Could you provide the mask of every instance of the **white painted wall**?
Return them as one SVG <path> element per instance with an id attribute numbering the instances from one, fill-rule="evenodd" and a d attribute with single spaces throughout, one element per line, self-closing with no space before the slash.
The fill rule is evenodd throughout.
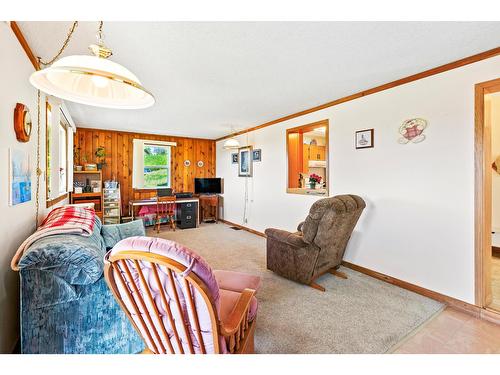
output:
<path id="1" fill-rule="evenodd" d="M 491 137 L 492 143 L 491 147 L 492 155 L 492 161 L 495 161 L 500 155 L 500 93 L 489 94 L 485 100 L 485 121 L 490 121 L 491 131 Z M 492 170 L 492 230 L 500 234 L 500 174 Z"/>
<path id="2" fill-rule="evenodd" d="M 348 261 L 470 303 L 474 302 L 474 84 L 500 77 L 500 56 L 490 59 L 348 102 L 252 132 L 238 137 L 241 144 L 247 143 L 262 150 L 262 162 L 254 164 L 254 177 L 246 179 L 237 176 L 237 165 L 231 163 L 230 152 L 222 149 L 223 142 L 217 142 L 217 175 L 224 178 L 223 215 L 225 219 L 261 231 L 270 226 L 294 231 L 296 225 L 305 218 L 310 206 L 317 198 L 309 196 L 285 194 L 287 169 L 285 135 L 286 129 L 325 119 L 330 120 L 330 195 L 349 193 L 358 194 L 366 200 L 367 207 L 350 241 L 345 257 Z M 419 144 L 398 145 L 398 129 L 403 120 L 414 117 L 426 118 L 429 125 L 425 132 L 427 139 Z M 375 127 L 375 148 L 360 150 L 354 148 L 354 131 Z M 245 184 L 248 185 L 247 221 L 244 220 Z"/>
<path id="3" fill-rule="evenodd" d="M 28 82 L 29 76 L 34 70 L 7 22 L 0 22 L 0 155 L 0 237 L 2 244 L 0 255 L 0 353 L 10 353 L 14 346 L 19 335 L 19 302 L 18 273 L 11 270 L 10 265 L 11 258 L 24 239 L 35 230 L 35 198 L 36 180 L 35 176 L 36 164 L 36 136 L 37 92 Z M 8 185 L 9 177 L 9 151 L 11 147 L 28 151 L 31 156 L 33 174 L 32 179 L 32 201 L 14 206 L 9 206 L 9 189 Z M 17 102 L 25 104 L 29 107 L 34 127 L 30 141 L 26 143 L 20 143 L 16 139 L 13 127 L 13 112 Z M 45 196 L 45 182 L 42 177 L 40 188 L 40 217 L 47 214 Z M 45 155 L 45 123 L 42 122 L 42 141 L 41 156 Z M 45 159 L 42 159 L 41 168 L 45 169 Z M 46 100 L 42 94 L 42 103 Z M 45 118 L 44 110 L 41 119 Z"/>

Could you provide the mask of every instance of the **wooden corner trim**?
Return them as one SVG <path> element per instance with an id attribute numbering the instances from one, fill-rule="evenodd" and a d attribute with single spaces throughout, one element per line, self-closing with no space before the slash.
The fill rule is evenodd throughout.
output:
<path id="1" fill-rule="evenodd" d="M 215 142 L 215 139 L 205 138 L 201 138 L 182 136 L 170 135 L 166 134 L 154 133 L 141 133 L 128 130 L 123 130 L 107 129 L 91 127 L 76 126 L 76 130 L 74 134 L 76 135 L 77 132 L 94 131 L 103 131 L 111 133 L 119 134 L 123 134 L 135 136 L 154 137 L 166 137 L 170 139 L 177 140 L 181 141 L 187 139 L 191 140 L 211 142 Z"/>
<path id="2" fill-rule="evenodd" d="M 68 198 L 68 193 L 64 193 L 64 194 L 56 198 L 49 200 L 46 201 L 46 208 L 47 208 L 51 207 L 67 198 Z"/>
<path id="3" fill-rule="evenodd" d="M 343 103 L 405 84 L 454 69 L 496 56 L 500 54 L 500 47 L 495 48 L 452 62 L 415 74 L 387 83 L 347 96 L 295 113 L 240 131 L 215 139 L 216 142 L 239 135 L 254 131 L 266 127 L 301 116 Z"/>
<path id="4" fill-rule="evenodd" d="M 33 66 L 37 71 L 41 69 L 39 62 L 37 58 L 31 49 L 16 21 L 10 21 L 10 24 L 11 28 L 22 47 Z"/>

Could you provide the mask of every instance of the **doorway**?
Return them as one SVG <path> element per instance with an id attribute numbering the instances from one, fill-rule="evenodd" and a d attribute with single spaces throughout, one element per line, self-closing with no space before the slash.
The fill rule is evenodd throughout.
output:
<path id="1" fill-rule="evenodd" d="M 489 81 L 475 85 L 475 221 L 475 256 L 476 290 L 475 301 L 478 306 L 485 309 L 500 312 L 500 79 Z"/>

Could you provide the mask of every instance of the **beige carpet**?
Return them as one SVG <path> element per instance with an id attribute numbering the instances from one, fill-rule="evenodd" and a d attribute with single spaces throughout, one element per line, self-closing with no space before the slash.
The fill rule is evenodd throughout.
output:
<path id="1" fill-rule="evenodd" d="M 244 231 L 235 231 L 225 224 L 204 224 L 199 228 L 173 232 L 163 228 L 160 237 L 174 240 L 194 250 L 204 257 L 213 268 L 242 271 L 258 275 L 263 278 L 262 287 L 258 294 L 259 306 L 255 344 L 256 353 L 385 353 L 443 308 L 443 304 L 346 268 L 341 269 L 349 275 L 347 281 L 327 274 L 317 281 L 327 289 L 324 293 L 277 276 L 266 269 L 265 248 L 265 239 Z M 156 232 L 148 231 L 149 235 L 156 236 Z"/>

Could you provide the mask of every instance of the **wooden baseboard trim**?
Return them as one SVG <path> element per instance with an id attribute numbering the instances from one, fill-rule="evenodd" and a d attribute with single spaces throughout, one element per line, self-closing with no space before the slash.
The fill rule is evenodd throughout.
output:
<path id="1" fill-rule="evenodd" d="M 490 310 L 484 309 L 466 302 L 442 294 L 416 285 L 369 269 L 364 267 L 353 264 L 349 262 L 343 261 L 342 264 L 346 267 L 359 272 L 402 288 L 441 302 L 449 306 L 478 318 L 500 323 L 500 314 Z M 498 316 L 495 319 L 494 315 Z"/>
<path id="2" fill-rule="evenodd" d="M 488 308 L 484 309 L 477 306 L 457 299 L 416 285 L 387 275 L 346 261 L 342 261 L 342 265 L 353 270 L 386 282 L 391 284 L 427 297 L 443 303 L 451 307 L 480 319 L 488 321 L 493 323 L 500 324 L 500 312 Z M 253 234 L 266 238 L 266 234 L 235 223 L 222 219 L 218 220 L 228 225 L 237 227 Z"/>
<path id="3" fill-rule="evenodd" d="M 220 219 L 218 220 L 228 225 L 236 227 L 246 231 L 265 238 L 268 237 L 263 233 L 252 229 L 226 220 L 218 218 Z"/>

